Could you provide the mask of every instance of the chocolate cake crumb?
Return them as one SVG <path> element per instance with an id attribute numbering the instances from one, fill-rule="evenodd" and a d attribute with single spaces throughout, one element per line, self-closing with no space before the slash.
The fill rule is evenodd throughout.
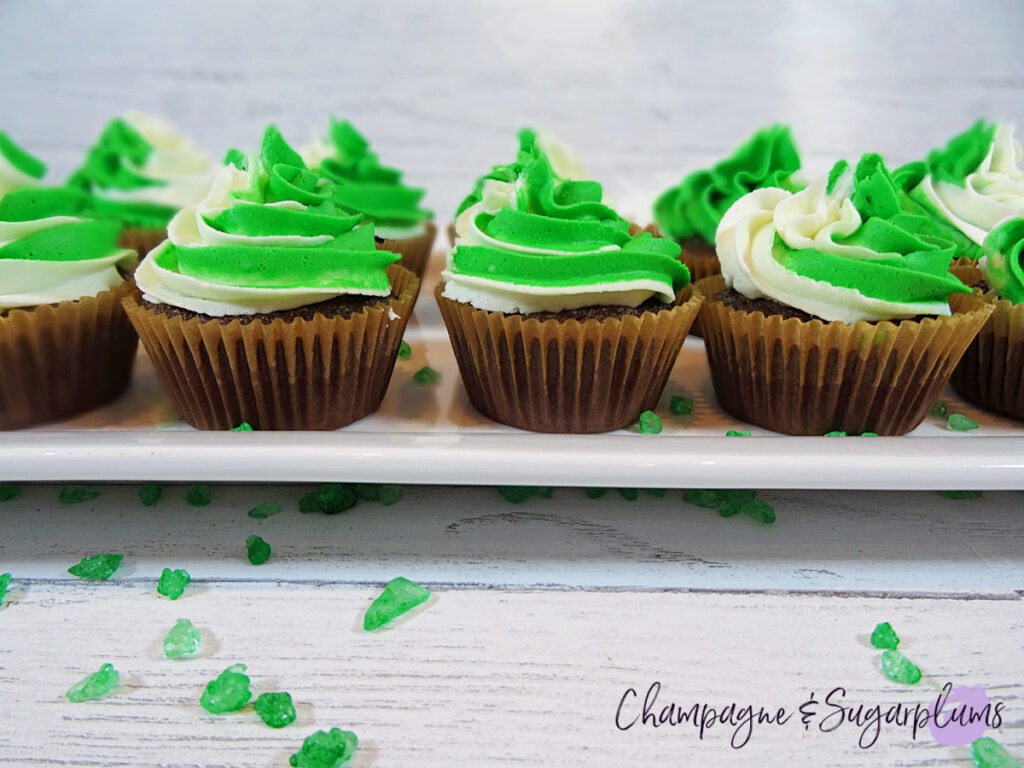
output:
<path id="1" fill-rule="evenodd" d="M 577 309 L 552 312 L 519 313 L 526 319 L 535 319 L 542 322 L 549 320 L 565 321 L 572 320 L 583 322 L 591 319 L 602 321 L 607 319 L 628 316 L 640 316 L 647 312 L 656 313 L 663 310 L 673 308 L 676 304 L 667 304 L 653 297 L 648 299 L 636 307 L 602 305 L 583 307 Z"/>
<path id="2" fill-rule="evenodd" d="M 143 300 L 142 304 L 149 310 L 171 317 L 180 317 L 186 320 L 197 318 L 203 321 L 216 320 L 225 325 L 237 320 L 243 325 L 253 322 L 269 323 L 278 318 L 288 323 L 296 319 L 311 320 L 317 313 L 327 318 L 340 317 L 347 318 L 354 314 L 390 301 L 391 297 L 363 296 L 347 295 L 330 299 L 319 303 L 271 313 L 261 313 L 249 315 L 228 315 L 219 317 L 210 316 L 165 304 L 157 304 Z"/>

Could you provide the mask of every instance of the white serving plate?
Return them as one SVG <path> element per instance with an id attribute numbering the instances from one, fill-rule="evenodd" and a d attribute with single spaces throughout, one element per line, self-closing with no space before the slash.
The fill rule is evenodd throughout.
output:
<path id="1" fill-rule="evenodd" d="M 432 292 L 436 274 L 428 276 L 405 337 L 414 351 L 411 359 L 398 361 L 391 384 L 378 413 L 335 432 L 200 432 L 181 423 L 162 391 L 148 358 L 140 351 L 131 388 L 118 402 L 73 419 L 35 429 L 0 433 L 0 481 L 177 481 L 288 482 L 356 481 L 427 484 L 534 485 L 670 488 L 933 489 L 1024 489 L 1024 425 L 965 403 L 949 390 L 944 398 L 950 407 L 982 425 L 970 433 L 949 432 L 939 420 L 929 418 L 908 436 L 885 438 L 789 437 L 738 422 L 716 407 L 702 342 L 688 337 L 657 411 L 663 417 L 665 430 L 659 435 L 641 435 L 634 429 L 596 435 L 540 435 L 498 425 L 479 415 L 468 403 Z M 669 397 L 679 394 L 694 399 L 693 415 L 683 418 L 669 414 Z M 438 385 L 424 387 L 413 383 L 413 372 L 428 364 L 443 375 Z M 729 429 L 750 430 L 750 438 L 725 437 Z"/>

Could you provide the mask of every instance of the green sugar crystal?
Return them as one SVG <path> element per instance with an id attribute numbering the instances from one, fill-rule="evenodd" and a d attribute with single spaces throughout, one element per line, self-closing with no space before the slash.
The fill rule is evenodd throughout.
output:
<path id="1" fill-rule="evenodd" d="M 250 563 L 254 565 L 259 565 L 264 563 L 269 559 L 271 552 L 271 546 L 261 537 L 257 535 L 250 535 L 246 540 L 247 555 Z"/>
<path id="2" fill-rule="evenodd" d="M 641 434 L 650 434 L 654 435 L 659 434 L 663 431 L 663 423 L 661 418 L 652 411 L 646 410 L 640 414 L 638 422 L 638 429 Z"/>
<path id="3" fill-rule="evenodd" d="M 756 499 L 739 504 L 737 513 L 751 516 L 763 523 L 770 524 L 776 522 L 776 514 L 773 507 L 768 503 L 759 499 Z M 723 517 L 729 516 L 723 513 L 728 503 L 718 510 Z"/>
<path id="4" fill-rule="evenodd" d="M 717 509 L 724 503 L 725 499 L 720 491 L 708 489 L 690 489 L 684 492 L 683 497 L 684 502 L 703 508 L 713 509 Z"/>
<path id="5" fill-rule="evenodd" d="M 106 580 L 116 571 L 125 556 L 121 554 L 101 553 L 91 557 L 83 557 L 79 563 L 68 568 L 68 572 L 77 577 L 89 580 Z"/>
<path id="6" fill-rule="evenodd" d="M 172 600 L 176 600 L 181 596 L 191 579 L 189 573 L 183 569 L 172 569 L 164 567 L 158 581 L 157 588 L 158 594 L 165 596 Z"/>
<path id="7" fill-rule="evenodd" d="M 59 501 L 64 504 L 77 504 L 97 498 L 100 494 L 100 490 L 80 485 L 66 485 L 59 491 Z"/>
<path id="8" fill-rule="evenodd" d="M 1021 768 L 1021 763 L 1011 756 L 1007 750 L 991 737 L 982 737 L 971 742 L 971 755 L 975 768 Z"/>
<path id="9" fill-rule="evenodd" d="M 617 491 L 620 497 L 628 501 L 636 501 L 639 496 L 639 489 L 635 488 L 618 488 Z"/>
<path id="10" fill-rule="evenodd" d="M 358 501 L 358 496 L 354 488 L 350 485 L 338 483 L 325 483 L 320 486 L 317 496 L 317 509 L 326 514 L 337 514 L 347 511 L 356 505 Z"/>
<path id="11" fill-rule="evenodd" d="M 397 355 L 399 359 L 409 359 L 412 355 L 412 350 L 410 345 L 404 340 L 400 344 L 399 350 Z"/>
<path id="12" fill-rule="evenodd" d="M 294 768 L 338 768 L 353 757 L 358 745 L 358 739 L 355 733 L 337 728 L 333 728 L 329 731 L 318 731 L 308 737 L 304 741 L 300 751 L 290 756 L 289 763 Z"/>
<path id="13" fill-rule="evenodd" d="M 283 507 L 282 504 L 275 502 L 261 502 L 249 510 L 247 514 L 250 518 L 257 519 L 265 519 L 282 511 Z"/>
<path id="14" fill-rule="evenodd" d="M 693 401 L 690 397 L 678 396 L 671 396 L 670 403 L 670 411 L 675 415 L 688 415 L 692 414 L 693 408 Z"/>
<path id="15" fill-rule="evenodd" d="M 254 703 L 254 708 L 257 714 L 265 724 L 272 728 L 282 728 L 292 723 L 296 718 L 296 711 L 290 694 L 286 692 L 268 692 L 260 695 Z"/>
<path id="16" fill-rule="evenodd" d="M 253 427 L 247 422 L 243 421 L 239 423 L 239 425 L 230 429 L 230 431 L 241 432 L 249 432 L 254 431 Z"/>
<path id="17" fill-rule="evenodd" d="M 864 432 L 859 436 L 864 437 L 879 437 L 878 433 L 867 431 L 869 432 Z"/>
<path id="18" fill-rule="evenodd" d="M 212 493 L 210 487 L 204 484 L 195 484 L 188 486 L 185 496 L 185 500 L 189 505 L 198 507 L 210 505 L 212 498 Z"/>
<path id="19" fill-rule="evenodd" d="M 647 488 L 643 490 L 649 494 L 653 496 L 661 498 L 666 496 L 667 490 L 660 488 Z"/>
<path id="20" fill-rule="evenodd" d="M 198 654 L 201 643 L 201 634 L 189 619 L 179 618 L 163 639 L 163 647 L 166 658 L 177 659 L 190 657 Z"/>
<path id="21" fill-rule="evenodd" d="M 522 503 L 533 494 L 533 487 L 529 486 L 499 486 L 497 489 L 498 493 L 507 501 L 511 503 Z"/>
<path id="22" fill-rule="evenodd" d="M 369 483 L 356 483 L 353 488 L 356 495 L 360 500 L 373 501 L 379 501 L 380 495 L 380 489 L 377 484 Z"/>
<path id="23" fill-rule="evenodd" d="M 429 599 L 431 593 L 427 589 L 403 577 L 397 577 L 389 582 L 381 593 L 368 608 L 364 616 L 364 630 L 369 631 L 376 630 Z"/>
<path id="24" fill-rule="evenodd" d="M 12 577 L 11 573 L 2 573 L 0 576 L 0 606 L 3 605 Z"/>
<path id="25" fill-rule="evenodd" d="M 298 505 L 300 513 L 307 514 L 311 514 L 319 511 L 319 490 L 314 490 L 304 495 L 300 500 Z"/>
<path id="26" fill-rule="evenodd" d="M 607 488 L 590 487 L 584 489 L 586 496 L 591 499 L 597 499 L 603 497 L 607 492 Z"/>
<path id="27" fill-rule="evenodd" d="M 982 491 L 975 490 L 973 491 L 962 491 L 941 491 L 941 495 L 946 498 L 954 500 L 974 499 L 982 497 Z"/>
<path id="28" fill-rule="evenodd" d="M 239 710 L 248 703 L 252 695 L 249 686 L 250 680 L 248 676 L 244 674 L 247 668 L 245 664 L 236 664 L 227 668 L 216 678 L 208 682 L 199 702 L 203 708 L 212 714 L 218 714 Z"/>
<path id="29" fill-rule="evenodd" d="M 388 484 L 382 484 L 379 489 L 380 495 L 379 502 L 387 507 L 397 502 L 403 497 L 404 491 L 402 485 Z"/>
<path id="30" fill-rule="evenodd" d="M 847 432 L 840 430 L 836 430 L 825 433 L 823 436 L 826 437 L 847 437 Z"/>
<path id="31" fill-rule="evenodd" d="M 979 424 L 961 413 L 952 413 L 948 416 L 946 428 L 951 431 L 970 431 L 978 428 Z"/>
<path id="32" fill-rule="evenodd" d="M 441 380 L 441 374 L 437 371 L 429 366 L 425 366 L 417 370 L 413 375 L 413 381 L 417 384 L 423 386 L 432 385 Z"/>
<path id="33" fill-rule="evenodd" d="M 731 437 L 750 437 L 752 433 L 748 430 L 731 430 L 731 429 L 726 432 L 726 436 Z"/>
<path id="34" fill-rule="evenodd" d="M 155 505 L 162 495 L 162 487 L 155 483 L 145 483 L 138 488 L 138 496 L 142 504 L 147 507 Z"/>
<path id="35" fill-rule="evenodd" d="M 12 500 L 20 495 L 22 490 L 20 486 L 11 484 L 0 484 L 0 502 Z"/>
<path id="36" fill-rule="evenodd" d="M 99 699 L 111 693 L 117 686 L 119 682 L 119 672 L 109 663 L 104 663 L 98 671 L 87 676 L 70 687 L 66 692 L 66 696 L 71 702 L 76 703 Z"/>
<path id="37" fill-rule="evenodd" d="M 894 682 L 912 685 L 918 683 L 922 676 L 921 670 L 912 662 L 896 650 L 890 649 L 883 651 L 881 658 L 881 670 L 886 677 Z"/>
<path id="38" fill-rule="evenodd" d="M 938 400 L 933 404 L 929 410 L 929 416 L 939 419 L 946 418 L 949 412 L 947 407 L 944 401 Z"/>
<path id="39" fill-rule="evenodd" d="M 879 649 L 895 650 L 901 641 L 893 629 L 890 623 L 886 622 L 877 625 L 871 634 L 870 641 L 874 648 Z"/>

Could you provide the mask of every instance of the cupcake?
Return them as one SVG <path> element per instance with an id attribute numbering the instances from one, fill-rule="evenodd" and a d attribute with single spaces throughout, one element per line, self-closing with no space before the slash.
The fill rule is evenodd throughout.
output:
<path id="1" fill-rule="evenodd" d="M 655 225 L 662 235 L 679 243 L 682 248 L 682 259 L 696 281 L 721 271 L 715 248 L 716 230 L 725 211 L 740 198 L 755 189 L 776 187 L 795 192 L 804 185 L 798 174 L 802 163 L 788 126 L 772 125 L 756 132 L 727 158 L 708 169 L 697 171 L 685 177 L 678 185 L 663 192 L 655 201 L 653 211 Z"/>
<path id="2" fill-rule="evenodd" d="M 679 246 L 646 233 L 630 236 L 628 223 L 601 202 L 601 186 L 594 181 L 558 181 L 545 154 L 520 154 L 519 168 L 503 178 L 488 178 L 480 185 L 479 200 L 463 210 L 456 221 L 458 236 L 435 292 L 469 399 L 476 409 L 492 420 L 531 431 L 581 433 L 610 431 L 636 422 L 641 412 L 655 406 L 702 299 L 686 290 L 690 276 L 678 258 Z"/>
<path id="3" fill-rule="evenodd" d="M 819 435 L 836 430 L 894 435 L 906 433 L 919 424 L 992 309 L 947 271 L 955 246 L 916 236 L 914 219 L 901 207 L 901 193 L 878 155 L 867 154 L 854 169 L 844 162 L 836 163 L 829 176 L 796 193 L 774 187 L 753 191 L 736 202 L 724 215 L 715 236 L 723 272 L 697 284 L 706 297 L 700 316 L 715 393 L 722 408 L 741 420 L 786 434 Z"/>
<path id="4" fill-rule="evenodd" d="M 13 429 L 69 417 L 107 403 L 127 388 L 137 341 L 120 303 L 130 290 L 124 276 L 136 259 L 135 252 L 117 246 L 120 224 L 98 219 L 88 194 L 67 188 L 32 187 L 9 192 L 0 201 L 0 369 L 0 429 Z M 12 188 L 10 166 L 34 180 L 38 166 L 11 152 L 9 140 L 2 136 L 0 174 L 5 190 Z"/>
<path id="5" fill-rule="evenodd" d="M 351 123 L 332 118 L 329 123 L 328 142 L 318 141 L 306 148 L 302 153 L 309 167 L 334 182 L 335 203 L 346 211 L 362 214 L 365 222 L 373 224 L 378 246 L 401 256 L 399 264 L 422 277 L 436 234 L 431 212 L 420 207 L 425 190 L 402 184 L 402 172 L 382 165 L 366 139 Z"/>
<path id="6" fill-rule="evenodd" d="M 913 201 L 951 231 L 956 247 L 954 271 L 969 284 L 981 279 L 977 260 L 985 254 L 982 247 L 989 232 L 1004 221 L 1024 216 L 1024 156 L 1020 145 L 1013 137 L 1013 125 L 979 120 L 969 129 L 950 140 L 946 147 L 930 152 L 924 162 L 911 163 L 898 169 L 894 175 Z"/>
<path id="7" fill-rule="evenodd" d="M 418 288 L 417 276 L 394 264 L 399 256 L 375 247 L 373 226 L 341 210 L 334 199 L 334 185 L 310 170 L 274 127 L 267 129 L 259 155 L 246 158 L 236 150 L 228 154 L 232 162 L 219 171 L 206 198 L 175 215 L 168 228 L 168 239 L 151 252 L 135 272 L 137 291 L 124 304 L 173 404 L 186 422 L 202 429 L 227 429 L 246 421 L 256 429 L 329 430 L 350 424 L 375 410 L 384 396 Z"/>
<path id="8" fill-rule="evenodd" d="M 211 183 L 214 171 L 209 158 L 165 122 L 153 116 L 132 112 L 110 122 L 87 153 L 84 163 L 68 180 L 68 184 L 94 195 L 96 209 L 101 215 L 120 221 L 124 227 L 121 242 L 124 246 L 135 249 L 141 257 L 165 238 L 167 224 L 178 211 L 202 198 Z"/>
<path id="9" fill-rule="evenodd" d="M 1019 419 L 1024 419 L 1024 216 L 1004 222 L 993 229 L 983 244 L 987 255 L 980 263 L 989 291 L 985 296 L 993 305 L 993 314 L 970 346 L 952 375 L 951 382 L 955 390 L 966 398 L 997 412 Z"/>

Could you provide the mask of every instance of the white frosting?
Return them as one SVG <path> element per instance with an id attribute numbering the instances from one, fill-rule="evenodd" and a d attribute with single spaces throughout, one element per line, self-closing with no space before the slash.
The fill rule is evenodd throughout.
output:
<path id="1" fill-rule="evenodd" d="M 787 269 L 774 257 L 773 248 L 777 235 L 792 249 L 810 248 L 851 258 L 874 259 L 883 255 L 862 248 L 834 243 L 832 237 L 851 233 L 861 225 L 861 217 L 848 196 L 849 180 L 848 174 L 832 195 L 826 194 L 826 180 L 821 180 L 795 194 L 778 188 L 758 189 L 744 196 L 726 211 L 717 229 L 716 245 L 726 285 L 751 299 L 769 298 L 829 321 L 855 322 L 859 320 L 873 321 L 911 317 L 919 314 L 950 315 L 947 302 L 910 304 L 867 297 L 854 289 L 840 287 L 799 275 Z"/>
<path id="2" fill-rule="evenodd" d="M 118 249 L 104 258 L 74 261 L 55 261 L 0 258 L 0 310 L 56 303 L 95 295 L 120 285 L 124 279 L 117 268 L 129 269 L 136 257 L 134 250 Z M 84 221 L 75 217 L 59 216 L 25 222 L 0 222 L 0 249 L 13 241 L 43 230 Z"/>
<path id="3" fill-rule="evenodd" d="M 11 192 L 21 189 L 43 186 L 41 181 L 21 171 L 17 168 L 0 152 L 0 198 Z"/>
<path id="4" fill-rule="evenodd" d="M 1024 170 L 1021 166 L 1024 156 L 1021 145 L 1013 138 L 1013 125 L 1001 123 L 997 126 L 991 149 L 974 172 L 967 176 L 963 188 L 950 182 L 933 180 L 930 175 L 924 178 L 919 187 L 931 203 L 951 223 L 980 246 L 990 231 L 1004 221 L 1024 215 Z"/>
<path id="5" fill-rule="evenodd" d="M 536 132 L 535 137 L 536 145 L 547 158 L 556 177 L 565 180 L 585 180 L 591 178 L 588 171 L 579 160 L 574 148 L 563 142 L 547 134 Z"/>
<path id="6" fill-rule="evenodd" d="M 91 191 L 98 197 L 119 202 L 147 202 L 176 208 L 180 208 L 198 201 L 207 191 L 216 171 L 206 154 L 196 149 L 191 141 L 181 135 L 168 123 L 156 117 L 131 111 L 122 118 L 154 148 L 141 166 L 124 161 L 127 168 L 145 178 L 155 181 L 160 184 L 132 189 L 118 189 L 107 187 L 96 187 Z"/>
<path id="7" fill-rule="evenodd" d="M 408 227 L 387 227 L 374 224 L 375 235 L 380 239 L 396 240 L 411 239 L 422 235 L 426 229 L 426 225 L 423 221 Z"/>

